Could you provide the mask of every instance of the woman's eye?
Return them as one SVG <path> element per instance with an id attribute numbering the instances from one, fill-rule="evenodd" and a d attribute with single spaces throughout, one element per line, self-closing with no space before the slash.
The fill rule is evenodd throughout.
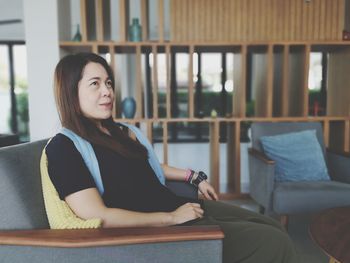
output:
<path id="1" fill-rule="evenodd" d="M 93 86 L 97 86 L 98 84 L 98 82 L 96 81 L 93 82 L 89 85 Z"/>
<path id="2" fill-rule="evenodd" d="M 106 83 L 107 88 L 108 87 L 112 87 L 112 81 L 110 80 L 109 79 Z"/>

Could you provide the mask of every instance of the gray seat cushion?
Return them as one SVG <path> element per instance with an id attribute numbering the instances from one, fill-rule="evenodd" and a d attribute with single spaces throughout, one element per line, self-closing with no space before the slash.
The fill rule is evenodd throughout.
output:
<path id="1" fill-rule="evenodd" d="M 273 198 L 273 209 L 276 213 L 283 214 L 289 214 L 310 212 L 314 212 L 329 208 L 350 205 L 350 184 L 347 184 L 334 181 L 330 181 L 308 182 L 304 181 L 302 182 L 290 182 L 276 183 Z"/>
<path id="2" fill-rule="evenodd" d="M 2 148 L 0 150 L 0 211 L 0 229 L 21 229 L 48 228 L 48 223 L 45 211 L 41 186 L 40 169 L 39 164 L 42 150 L 46 143 L 46 139 L 41 141 Z"/>

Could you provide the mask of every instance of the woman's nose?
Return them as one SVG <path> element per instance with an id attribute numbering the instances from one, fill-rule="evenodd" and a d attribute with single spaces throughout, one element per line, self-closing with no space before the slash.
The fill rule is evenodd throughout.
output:
<path id="1" fill-rule="evenodd" d="M 107 87 L 106 83 L 105 85 L 104 83 L 101 88 L 102 97 L 103 96 L 110 96 L 112 92 L 112 89 Z"/>

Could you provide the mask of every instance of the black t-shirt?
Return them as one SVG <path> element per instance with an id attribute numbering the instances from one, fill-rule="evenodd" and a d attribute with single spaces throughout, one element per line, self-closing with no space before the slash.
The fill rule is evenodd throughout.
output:
<path id="1" fill-rule="evenodd" d="M 111 207 L 143 212 L 169 212 L 188 202 L 194 202 L 201 203 L 200 200 L 196 200 L 177 196 L 166 187 L 161 184 L 149 164 L 147 160 L 137 160 L 127 158 L 107 148 L 97 145 L 92 144 L 93 149 L 97 158 L 104 188 L 104 192 L 102 198 L 107 207 Z M 70 139 L 62 134 L 57 134 L 46 147 L 46 152 L 48 160 L 48 170 L 50 178 L 62 200 L 68 195 L 84 189 L 96 187 L 94 180 L 84 162 L 83 158 Z"/>

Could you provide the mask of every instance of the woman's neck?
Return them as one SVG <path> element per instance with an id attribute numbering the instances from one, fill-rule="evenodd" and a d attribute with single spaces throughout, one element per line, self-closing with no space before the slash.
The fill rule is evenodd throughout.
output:
<path id="1" fill-rule="evenodd" d="M 108 135 L 111 135 L 108 129 L 102 125 L 102 122 L 98 121 L 100 122 L 96 123 L 97 124 L 97 128 L 102 132 Z"/>

